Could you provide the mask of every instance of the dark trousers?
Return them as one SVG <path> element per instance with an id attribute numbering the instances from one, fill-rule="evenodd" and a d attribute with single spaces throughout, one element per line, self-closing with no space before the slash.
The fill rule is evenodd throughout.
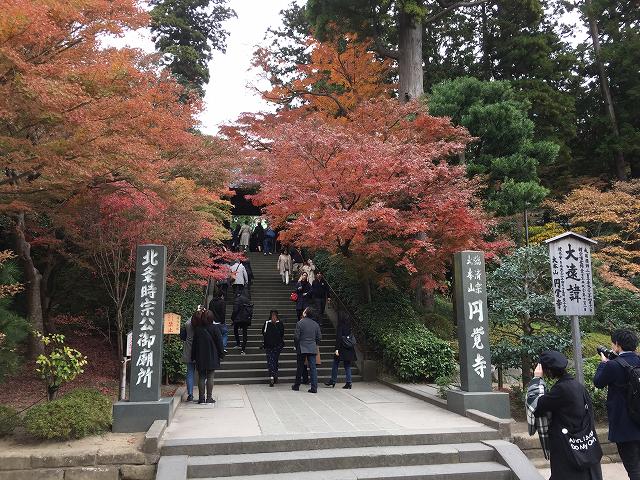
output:
<path id="1" fill-rule="evenodd" d="M 240 346 L 242 347 L 242 351 L 245 351 L 247 341 L 248 325 L 246 324 L 236 324 L 238 323 L 234 324 L 234 333 L 236 344 L 236 346 Z M 242 331 L 243 336 L 242 340 L 242 344 L 241 346 L 239 334 L 239 329 L 243 330 Z"/>
<path id="2" fill-rule="evenodd" d="M 327 299 L 325 298 L 318 298 L 314 299 L 316 309 L 317 309 L 320 315 L 324 315 Z"/>
<path id="3" fill-rule="evenodd" d="M 316 362 L 316 353 L 312 354 L 297 354 L 297 366 L 295 380 L 294 384 L 299 386 L 302 383 L 306 383 L 304 377 L 309 374 L 310 378 L 311 389 L 317 390 L 318 382 Z M 304 364 L 306 358 L 309 369 L 309 373 L 307 375 L 307 368 Z"/>
<path id="4" fill-rule="evenodd" d="M 629 480 L 640 480 L 640 441 L 636 441 L 632 442 L 624 442 L 616 444 L 622 462 L 629 476 Z"/>
<path id="5" fill-rule="evenodd" d="M 244 291 L 244 285 L 242 284 L 233 284 L 233 288 L 234 296 L 238 296 L 240 294 Z"/>
<path id="6" fill-rule="evenodd" d="M 283 347 L 279 346 L 281 347 L 269 348 L 265 349 L 266 353 L 267 361 L 267 365 L 270 377 L 278 377 L 279 361 L 279 357 Z"/>
<path id="7" fill-rule="evenodd" d="M 214 378 L 214 370 L 202 370 L 198 372 L 198 388 L 199 400 L 205 400 L 205 382 L 206 384 L 206 398 L 211 400 Z"/>

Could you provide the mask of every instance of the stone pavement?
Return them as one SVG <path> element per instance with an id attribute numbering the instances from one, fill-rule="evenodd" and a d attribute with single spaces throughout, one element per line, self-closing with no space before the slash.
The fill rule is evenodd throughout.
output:
<path id="1" fill-rule="evenodd" d="M 214 387 L 215 405 L 201 405 L 182 402 L 165 434 L 164 440 L 277 435 L 321 433 L 420 430 L 447 431 L 462 431 L 483 428 L 483 425 L 467 418 L 447 411 L 375 382 L 359 382 L 350 390 L 326 388 L 320 384 L 318 394 L 309 394 L 304 384 L 298 392 L 290 390 L 290 384 L 279 384 L 272 388 L 267 385 L 222 385 Z"/>
<path id="2" fill-rule="evenodd" d="M 613 463 L 609 464 L 603 464 L 602 466 L 603 480 L 624 480 L 628 478 L 626 471 L 621 463 Z M 538 470 L 541 475 L 547 480 L 550 476 L 550 469 L 546 468 L 539 468 Z"/>

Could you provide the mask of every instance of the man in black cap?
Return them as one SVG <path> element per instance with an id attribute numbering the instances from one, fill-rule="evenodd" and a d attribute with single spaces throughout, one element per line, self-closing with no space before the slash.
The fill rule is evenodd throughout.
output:
<path id="1" fill-rule="evenodd" d="M 546 351 L 541 354 L 531 385 L 535 383 L 542 384 L 544 391 L 543 375 L 557 380 L 555 385 L 548 391 L 537 398 L 537 405 L 535 411 L 536 416 L 550 416 L 549 435 L 549 441 L 551 480 L 602 480 L 602 474 L 599 462 L 586 469 L 580 469 L 575 465 L 568 448 L 568 442 L 565 436 L 566 431 L 577 432 L 581 430 L 586 420 L 590 421 L 593 427 L 592 404 L 588 394 L 584 387 L 566 372 L 568 362 L 566 357 L 561 353 L 556 351 Z"/>

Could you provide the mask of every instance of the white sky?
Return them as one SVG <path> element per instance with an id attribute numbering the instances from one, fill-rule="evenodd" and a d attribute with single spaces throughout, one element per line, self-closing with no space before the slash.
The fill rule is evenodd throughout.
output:
<path id="1" fill-rule="evenodd" d="M 260 96 L 250 89 L 250 85 L 260 85 L 260 80 L 256 71 L 251 69 L 251 60 L 257 45 L 261 43 L 268 27 L 277 28 L 281 23 L 279 12 L 289 6 L 293 0 L 230 0 L 229 5 L 237 12 L 237 17 L 225 23 L 225 28 L 229 32 L 226 55 L 215 51 L 210 66 L 211 81 L 205 87 L 205 108 L 200 117 L 200 128 L 206 134 L 216 134 L 220 125 L 233 122 L 241 113 L 271 110 L 272 106 L 263 101 Z M 114 40 L 107 42 L 119 46 L 125 45 L 153 52 L 154 48 L 148 31 L 142 30 L 128 33 L 123 40 Z M 574 11 L 562 20 L 568 23 L 576 25 L 575 35 L 583 38 L 587 34 Z M 296 0 L 299 4 L 305 0 Z"/>

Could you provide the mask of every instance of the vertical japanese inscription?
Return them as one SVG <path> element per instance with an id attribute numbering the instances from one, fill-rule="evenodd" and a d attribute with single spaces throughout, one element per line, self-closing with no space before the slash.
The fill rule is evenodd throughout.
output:
<path id="1" fill-rule="evenodd" d="M 590 247 L 588 243 L 582 241 L 578 238 L 568 236 L 549 243 L 550 260 L 553 292 L 556 315 L 563 316 L 575 315 L 579 316 L 594 315 L 594 308 L 590 252 Z"/>
<path id="2" fill-rule="evenodd" d="M 160 399 L 160 388 L 162 357 L 162 344 L 166 267 L 166 247 L 158 245 L 143 245 L 137 247 L 137 261 L 134 306 L 133 337 L 130 388 L 130 401 L 156 401 Z"/>
<path id="3" fill-rule="evenodd" d="M 454 264 L 455 271 L 456 311 L 458 327 L 458 337 L 460 348 L 461 376 L 461 385 L 463 391 L 491 391 L 491 365 L 489 345 L 489 330 L 487 308 L 486 278 L 483 252 L 475 251 L 464 251 L 456 254 Z"/>

